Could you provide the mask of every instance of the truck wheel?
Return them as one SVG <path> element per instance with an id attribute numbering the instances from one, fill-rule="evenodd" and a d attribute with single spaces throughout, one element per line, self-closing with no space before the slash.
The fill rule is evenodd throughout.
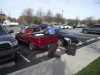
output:
<path id="1" fill-rule="evenodd" d="M 15 62 L 16 63 L 17 63 L 19 55 L 20 55 L 19 51 L 18 53 L 16 53 L 13 59 Z"/>
<path id="2" fill-rule="evenodd" d="M 60 39 L 58 41 L 58 46 L 63 46 L 63 41 L 64 40 Z"/>
<path id="3" fill-rule="evenodd" d="M 35 48 L 32 42 L 29 43 L 29 48 L 31 51 L 35 51 Z"/>
<path id="4" fill-rule="evenodd" d="M 20 39 L 19 41 L 18 37 L 15 37 L 15 38 L 18 42 L 19 43 L 20 43 Z"/>

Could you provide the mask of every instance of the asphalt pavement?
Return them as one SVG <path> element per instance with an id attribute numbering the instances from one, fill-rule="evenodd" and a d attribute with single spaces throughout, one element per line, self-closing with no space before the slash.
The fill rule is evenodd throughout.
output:
<path id="1" fill-rule="evenodd" d="M 77 51 L 75 56 L 70 56 L 66 54 L 64 54 L 60 57 L 62 58 L 54 58 L 44 62 L 38 64 L 30 67 L 28 67 L 24 69 L 16 71 L 17 72 L 10 73 L 7 75 L 73 75 L 80 71 L 81 70 L 92 62 L 99 57 L 100 57 L 100 41 L 94 43 L 79 49 Z"/>

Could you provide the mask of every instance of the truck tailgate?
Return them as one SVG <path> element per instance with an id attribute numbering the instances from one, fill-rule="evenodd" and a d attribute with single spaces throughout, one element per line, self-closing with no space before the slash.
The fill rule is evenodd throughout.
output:
<path id="1" fill-rule="evenodd" d="M 56 35 L 48 35 L 46 36 L 42 37 L 44 38 L 40 38 L 40 42 L 42 42 L 40 44 L 45 46 L 51 43 L 57 43 L 58 39 Z"/>

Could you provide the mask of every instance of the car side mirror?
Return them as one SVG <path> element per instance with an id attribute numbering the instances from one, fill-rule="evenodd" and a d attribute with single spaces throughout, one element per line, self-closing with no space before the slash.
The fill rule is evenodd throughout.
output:
<path id="1" fill-rule="evenodd" d="M 14 33 L 14 30 L 9 30 L 9 33 Z"/>

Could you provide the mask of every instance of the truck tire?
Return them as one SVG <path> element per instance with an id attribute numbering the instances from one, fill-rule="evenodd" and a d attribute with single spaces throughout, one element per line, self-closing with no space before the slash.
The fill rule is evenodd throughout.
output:
<path id="1" fill-rule="evenodd" d="M 55 56 L 55 52 L 57 49 L 57 45 L 53 43 L 51 44 L 49 44 L 48 47 L 49 51 L 48 52 L 48 57 L 52 57 L 51 58 Z"/>
<path id="2" fill-rule="evenodd" d="M 18 58 L 20 54 L 21 53 L 17 52 L 14 57 L 13 59 L 15 62 L 16 64 L 18 60 Z"/>
<path id="3" fill-rule="evenodd" d="M 20 41 L 18 37 L 15 37 L 15 38 L 18 42 L 19 44 L 20 42 Z"/>
<path id="4" fill-rule="evenodd" d="M 35 47 L 31 41 L 29 44 L 29 48 L 31 51 L 35 51 L 36 50 Z"/>

